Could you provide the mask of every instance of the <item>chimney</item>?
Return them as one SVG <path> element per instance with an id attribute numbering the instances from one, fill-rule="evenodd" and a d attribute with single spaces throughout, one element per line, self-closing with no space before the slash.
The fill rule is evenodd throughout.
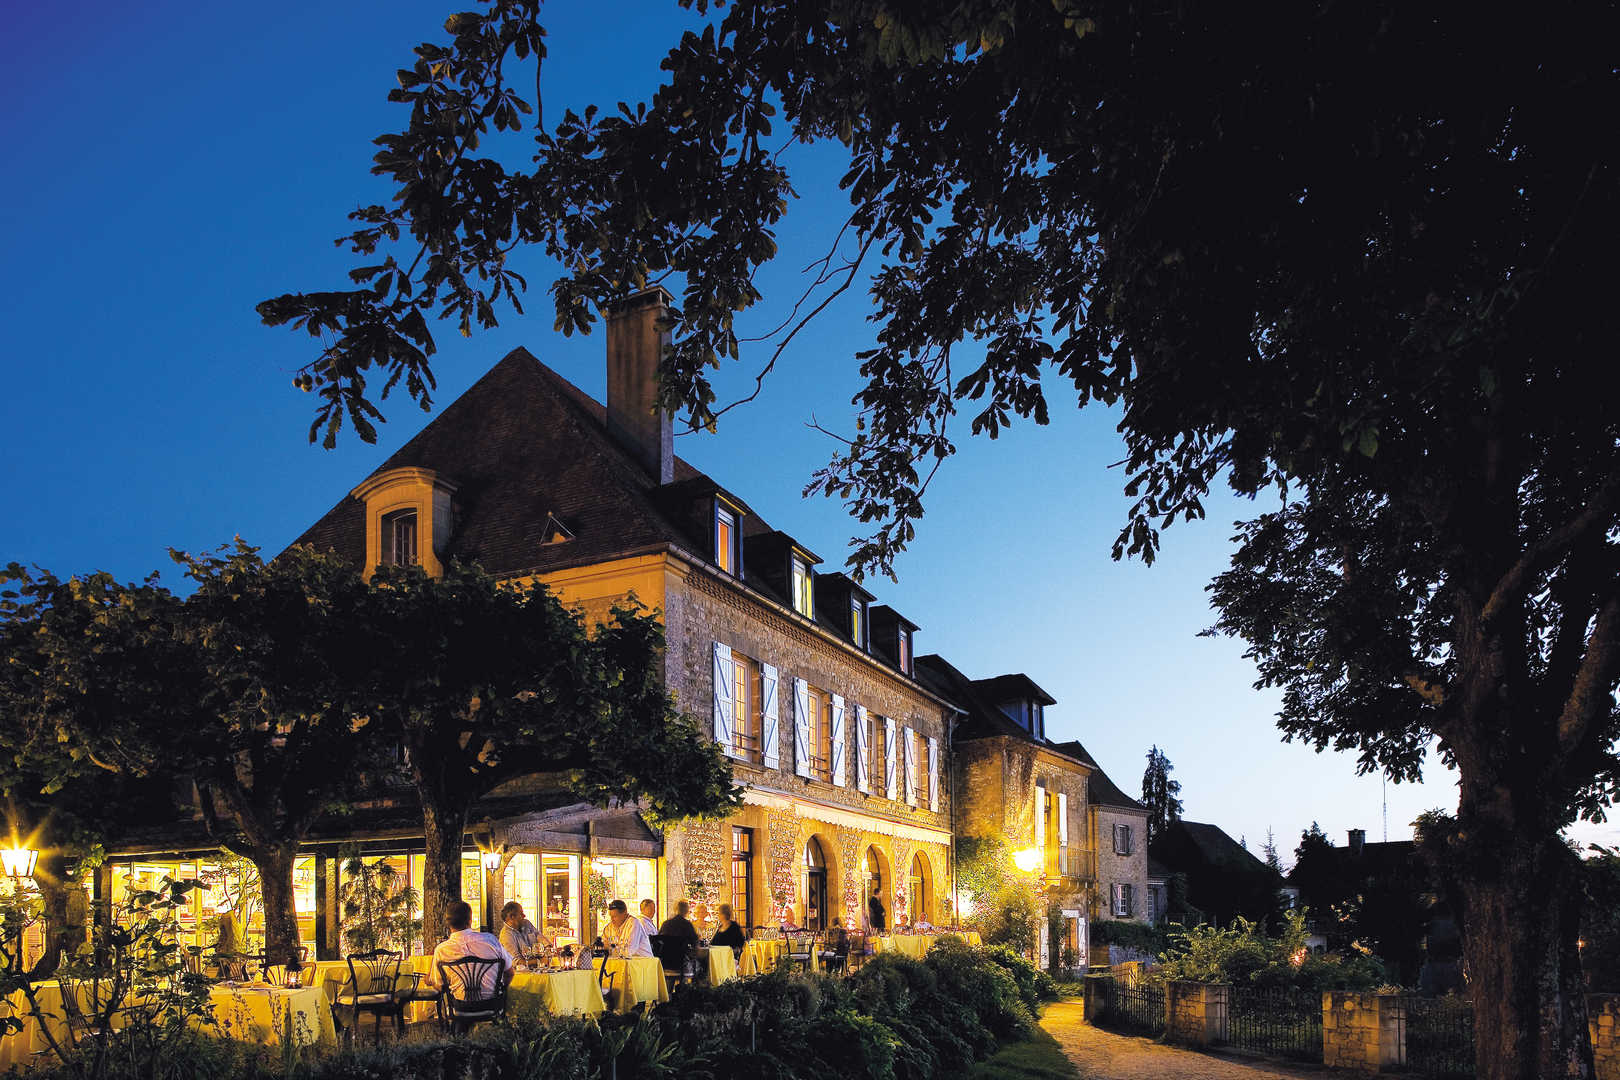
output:
<path id="1" fill-rule="evenodd" d="M 1362 854 L 1364 848 L 1365 836 L 1365 829 L 1348 829 L 1348 845 L 1350 852 L 1354 855 L 1358 856 Z"/>
<path id="2" fill-rule="evenodd" d="M 607 430 L 640 462 L 657 484 L 669 484 L 673 477 L 672 421 L 669 412 L 654 411 L 657 366 L 669 341 L 668 332 L 657 325 L 664 316 L 671 297 L 662 287 L 656 286 L 625 299 L 611 308 L 606 318 L 607 384 Z"/>

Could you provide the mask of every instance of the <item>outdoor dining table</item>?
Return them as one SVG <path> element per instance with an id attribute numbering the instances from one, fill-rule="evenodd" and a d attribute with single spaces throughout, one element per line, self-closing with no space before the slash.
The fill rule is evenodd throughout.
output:
<path id="1" fill-rule="evenodd" d="M 350 976 L 350 969 L 347 960 L 319 961 L 305 965 L 305 982 L 323 988 L 328 1004 L 335 1004 Z M 406 1006 L 405 1019 L 410 1022 L 435 1022 L 438 1016 L 436 1003 L 432 1001 L 415 1001 Z M 399 970 L 402 976 L 413 973 L 422 975 L 421 984 L 426 984 L 432 961 L 431 955 L 403 956 Z"/>
<path id="2" fill-rule="evenodd" d="M 331 1008 L 323 988 L 314 986 L 292 988 L 250 984 L 233 985 L 221 984 L 209 988 L 210 1003 L 213 1007 L 214 1027 L 224 1037 L 270 1045 L 278 1045 L 290 1041 L 294 1045 L 336 1045 L 337 1039 Z"/>
<path id="3" fill-rule="evenodd" d="M 628 1012 L 639 1002 L 667 1002 L 670 996 L 661 961 L 654 957 L 595 959 L 592 972 L 600 979 L 603 965 L 607 965 L 607 979 L 601 979 L 603 986 L 611 979 L 612 988 L 620 991 L 617 1012 Z"/>
<path id="4" fill-rule="evenodd" d="M 773 972 L 779 959 L 789 954 L 789 942 L 783 938 L 768 939 L 757 938 L 749 940 L 745 943 L 740 972 L 745 976 Z"/>
<path id="5" fill-rule="evenodd" d="M 30 1009 L 25 995 L 19 990 L 8 996 L 0 1006 L 0 1016 L 14 1016 L 20 1018 L 23 1026 L 21 1030 L 0 1040 L 0 1070 L 7 1070 L 16 1065 L 30 1065 L 35 1054 L 49 1049 L 49 1042 L 41 1028 L 40 1019 L 30 1015 Z M 49 1032 L 60 1044 L 65 1042 L 67 1034 L 60 984 L 53 979 L 35 983 L 35 996 L 41 1016 L 49 1027 Z"/>
<path id="6" fill-rule="evenodd" d="M 596 970 L 567 969 L 554 971 L 529 972 L 519 971 L 514 974 L 508 990 L 510 1006 L 519 1010 L 536 1009 L 553 1016 L 601 1014 L 606 1010 Z"/>
<path id="7" fill-rule="evenodd" d="M 732 948 L 725 946 L 708 948 L 708 961 L 707 968 L 709 984 L 715 986 L 738 976 L 736 955 Z"/>
<path id="8" fill-rule="evenodd" d="M 874 953 L 896 952 L 914 959 L 921 960 L 936 940 L 934 935 L 914 934 L 895 934 L 876 938 L 873 942 Z"/>

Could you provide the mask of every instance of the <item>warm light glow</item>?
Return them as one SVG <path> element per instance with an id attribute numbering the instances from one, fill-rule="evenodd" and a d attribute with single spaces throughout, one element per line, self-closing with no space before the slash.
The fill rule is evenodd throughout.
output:
<path id="1" fill-rule="evenodd" d="M 1034 872 L 1040 866 L 1040 852 L 1032 847 L 1016 851 L 1013 856 L 1014 865 L 1019 870 L 1026 873 Z"/>
<path id="2" fill-rule="evenodd" d="M 975 910 L 975 904 L 971 897 L 964 893 L 959 892 L 957 895 L 957 912 L 960 917 L 965 918 L 971 918 Z"/>
<path id="3" fill-rule="evenodd" d="M 32 877 L 39 853 L 32 849 L 19 846 L 13 846 L 0 851 L 0 862 L 6 875 L 15 878 L 23 878 Z"/>
<path id="4" fill-rule="evenodd" d="M 501 854 L 497 851 L 485 851 L 481 853 L 481 862 L 485 870 L 492 872 L 499 869 L 501 861 Z"/>
<path id="5" fill-rule="evenodd" d="M 1301 947 L 1292 954 L 1290 958 L 1292 964 L 1297 967 L 1302 966 L 1307 957 L 1307 948 Z"/>

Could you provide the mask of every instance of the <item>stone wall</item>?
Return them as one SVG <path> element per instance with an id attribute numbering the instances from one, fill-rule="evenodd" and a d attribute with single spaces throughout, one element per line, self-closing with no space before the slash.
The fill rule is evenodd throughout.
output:
<path id="1" fill-rule="evenodd" d="M 1606 994 L 1589 994 L 1587 998 L 1589 1025 L 1596 1075 L 1599 1080 L 1620 1080 L 1620 995 Z"/>
<path id="2" fill-rule="evenodd" d="M 1098 919 L 1114 919 L 1112 908 L 1112 884 L 1129 882 L 1133 887 L 1133 920 L 1146 922 L 1147 918 L 1147 857 L 1146 812 L 1100 806 L 1094 808 L 1093 819 L 1094 835 L 1092 841 L 1097 851 L 1097 906 L 1095 914 Z M 1131 853 L 1127 855 L 1116 854 L 1114 846 L 1113 826 L 1117 823 L 1129 825 L 1132 829 Z"/>
<path id="3" fill-rule="evenodd" d="M 1172 981 L 1165 984 L 1166 1029 L 1165 1040 L 1172 1043 L 1200 1047 L 1226 1041 L 1230 986 Z"/>

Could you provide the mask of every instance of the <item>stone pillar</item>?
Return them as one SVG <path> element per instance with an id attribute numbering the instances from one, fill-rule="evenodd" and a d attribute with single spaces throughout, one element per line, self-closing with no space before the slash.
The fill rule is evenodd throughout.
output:
<path id="1" fill-rule="evenodd" d="M 1608 994 L 1588 994 L 1587 999 L 1590 1038 L 1592 1046 L 1596 1077 L 1600 1080 L 1620 1080 L 1620 995 Z"/>
<path id="2" fill-rule="evenodd" d="M 1187 1046 L 1202 1047 L 1226 1041 L 1230 986 L 1179 981 L 1166 983 L 1165 994 L 1166 1019 L 1165 1040 L 1169 1042 Z"/>
<path id="3" fill-rule="evenodd" d="M 1095 1024 L 1108 1009 L 1114 985 L 1114 978 L 1110 975 L 1088 975 L 1083 979 L 1083 1018 L 1089 1023 Z"/>
<path id="4" fill-rule="evenodd" d="M 1334 1067 L 1376 1071 L 1404 1063 L 1404 1005 L 1400 995 L 1344 991 L 1324 991 L 1323 996 L 1323 1043 L 1324 1065 Z"/>

